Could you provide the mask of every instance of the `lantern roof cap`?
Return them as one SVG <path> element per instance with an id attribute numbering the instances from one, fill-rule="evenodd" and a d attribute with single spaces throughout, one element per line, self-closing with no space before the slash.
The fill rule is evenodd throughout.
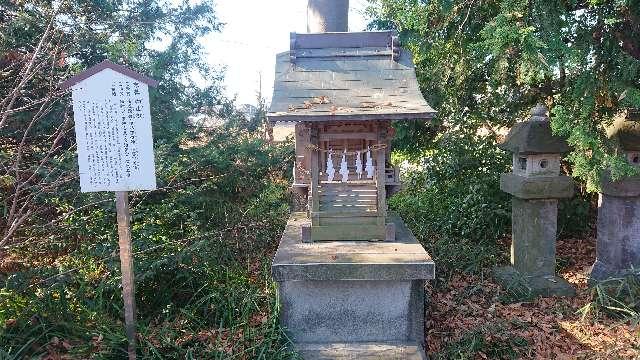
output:
<path id="1" fill-rule="evenodd" d="M 506 137 L 505 141 L 499 145 L 500 149 L 524 155 L 543 154 L 562 154 L 571 151 L 565 140 L 557 136 L 553 135 L 547 113 L 548 111 L 545 106 L 539 104 L 532 109 L 530 119 L 515 124 L 511 129 Z"/>
<path id="2" fill-rule="evenodd" d="M 290 50 L 277 55 L 273 97 L 267 116 L 270 121 L 290 121 L 389 120 L 432 119 L 436 113 L 426 102 L 419 88 L 411 53 L 399 47 L 398 39 L 394 31 L 379 31 L 375 32 L 341 32 L 302 34 L 291 33 Z"/>
<path id="3" fill-rule="evenodd" d="M 640 151 L 640 111 L 637 109 L 627 109 L 625 116 L 618 116 L 611 125 L 606 128 L 607 137 L 616 141 L 621 149 L 625 151 Z"/>

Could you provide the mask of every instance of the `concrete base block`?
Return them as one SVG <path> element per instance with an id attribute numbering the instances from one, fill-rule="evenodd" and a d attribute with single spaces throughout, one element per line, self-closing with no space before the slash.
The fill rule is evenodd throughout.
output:
<path id="1" fill-rule="evenodd" d="M 395 240 L 396 229 L 394 223 L 387 223 L 385 228 L 386 232 L 385 241 L 390 242 L 396 241 Z"/>
<path id="2" fill-rule="evenodd" d="M 278 292 L 281 308 L 280 321 L 295 345 L 305 359 L 424 359 L 424 291 L 425 281 L 435 278 L 434 262 L 397 215 L 391 214 L 388 219 L 394 226 L 386 227 L 387 231 L 394 230 L 393 241 L 376 242 L 350 241 L 317 242 L 305 243 L 302 238 L 304 225 L 310 223 L 304 214 L 298 213 L 292 215 L 286 227 L 272 265 L 272 275 L 279 285 Z"/>
<path id="3" fill-rule="evenodd" d="M 297 346 L 298 353 L 306 360 L 348 360 L 357 359 L 368 360 L 389 359 L 426 360 L 427 358 L 421 346 L 410 343 L 398 343 L 390 342 L 388 343 L 348 343 L 342 344 L 338 343 L 334 344 L 308 344 L 302 343 Z"/>
<path id="4" fill-rule="evenodd" d="M 332 281 L 287 281 L 279 283 L 279 295 L 282 307 L 281 322 L 295 342 L 311 343 L 342 343 L 403 341 L 422 342 L 424 319 L 424 281 L 388 281 L 336 280 Z"/>
<path id="5" fill-rule="evenodd" d="M 314 242 L 311 238 L 311 224 L 309 223 L 305 223 L 307 224 L 302 224 L 300 229 L 301 231 L 301 238 L 302 242 L 309 243 Z"/>
<path id="6" fill-rule="evenodd" d="M 512 290 L 519 293 L 527 293 L 533 296 L 551 297 L 554 296 L 576 296 L 575 288 L 563 278 L 554 275 L 534 276 L 528 276 L 519 272 L 511 266 L 504 267 L 498 267 L 493 269 L 493 274 L 494 278 L 503 288 Z"/>
<path id="7" fill-rule="evenodd" d="M 608 173 L 605 174 L 602 180 L 601 187 L 602 194 L 619 197 L 640 197 L 640 176 L 632 177 L 628 177 L 618 181 L 613 181 Z"/>
<path id="8" fill-rule="evenodd" d="M 590 277 L 590 281 L 599 281 L 626 276 L 628 274 L 640 272 L 640 196 L 623 197 L 601 194 L 599 200 L 597 227 L 596 259 Z"/>
<path id="9" fill-rule="evenodd" d="M 512 201 L 512 226 L 511 265 L 521 273 L 530 276 L 551 276 L 555 275 L 556 260 L 555 256 L 556 248 L 557 216 L 557 199 L 533 200 L 524 200 L 514 197 Z"/>
<path id="10" fill-rule="evenodd" d="M 574 182 L 570 177 L 564 176 L 534 177 L 530 177 L 522 176 L 510 173 L 501 174 L 500 183 L 501 190 L 521 199 L 533 200 L 534 199 L 548 199 L 569 198 L 573 196 L 574 192 Z"/>

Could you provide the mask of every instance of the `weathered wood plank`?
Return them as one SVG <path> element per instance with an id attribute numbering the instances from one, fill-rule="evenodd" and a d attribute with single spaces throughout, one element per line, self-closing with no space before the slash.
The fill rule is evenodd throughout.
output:
<path id="1" fill-rule="evenodd" d="M 415 88 L 413 92 L 403 91 L 399 89 L 409 89 L 412 81 L 411 76 L 383 77 L 383 73 L 375 77 L 363 77 L 344 78 L 344 79 L 332 77 L 332 74 L 322 73 L 311 73 L 314 75 L 308 74 L 309 79 L 303 81 L 298 79 L 294 80 L 284 78 L 275 80 L 274 87 L 275 91 L 289 93 L 295 96 L 300 96 L 297 92 L 301 90 L 347 90 L 351 91 L 355 94 L 366 95 L 372 90 L 386 90 L 385 93 L 406 94 L 415 94 L 420 91 Z M 340 99 L 344 101 L 349 99 Z"/>
<path id="2" fill-rule="evenodd" d="M 319 88 L 315 89 L 298 89 L 294 95 L 278 90 L 274 90 L 274 97 L 280 101 L 282 105 L 272 107 L 270 111 L 283 111 L 289 113 L 310 113 L 316 111 L 331 111 L 335 112 L 348 110 L 356 113 L 365 111 L 378 110 L 382 108 L 386 111 L 407 108 L 412 108 L 418 111 L 424 110 L 421 106 L 418 98 L 419 94 L 410 90 L 402 88 L 396 88 L 388 90 L 370 88 L 354 90 L 350 89 L 328 88 L 324 89 Z M 348 96 L 348 100 L 343 98 Z"/>
<path id="3" fill-rule="evenodd" d="M 329 188 L 328 189 L 326 185 L 322 185 L 319 192 L 322 196 L 322 194 L 327 194 L 336 195 L 349 193 L 352 194 L 371 194 L 375 195 L 377 191 L 375 187 L 371 187 L 367 185 L 363 185 L 350 187 L 349 185 L 339 186 L 341 185 L 336 185 Z M 344 184 L 349 184 L 348 182 Z"/>
<path id="4" fill-rule="evenodd" d="M 390 45 L 380 46 L 380 50 L 375 50 L 375 43 L 343 49 L 335 49 L 342 47 L 328 43 L 325 48 L 299 48 L 308 50 L 299 53 L 322 58 L 298 58 L 293 64 L 289 53 L 278 54 L 273 99 L 267 116 L 272 121 L 343 121 L 431 119 L 436 112 L 425 102 L 416 80 L 411 53 L 401 50 L 397 61 L 381 56 L 347 58 L 343 56 L 338 56 L 341 52 L 345 54 L 362 54 L 388 51 Z M 337 39 L 352 36 L 343 34 L 330 34 L 331 42 Z"/>
<path id="5" fill-rule="evenodd" d="M 358 48 L 354 47 L 344 48 L 339 48 L 334 47 L 330 48 L 304 49 L 293 50 L 293 56 L 295 56 L 296 60 L 304 58 L 341 57 L 357 57 L 380 56 L 388 56 L 390 59 L 393 54 L 392 48 L 378 47 L 362 47 Z"/>
<path id="6" fill-rule="evenodd" d="M 310 169 L 310 159 L 307 148 L 310 143 L 310 130 L 304 123 L 297 123 L 295 126 L 295 143 L 296 161 L 294 171 L 295 174 L 294 183 L 308 183 L 310 178 L 307 170 Z"/>
<path id="7" fill-rule="evenodd" d="M 332 211 L 351 210 L 355 210 L 376 211 L 377 207 L 377 204 L 373 202 L 321 202 L 320 205 L 320 211 Z"/>
<path id="8" fill-rule="evenodd" d="M 321 226 L 335 225 L 344 224 L 352 224 L 369 225 L 373 225 L 377 224 L 377 217 L 373 216 L 359 216 L 353 215 L 348 217 L 320 217 L 319 220 Z"/>
<path id="9" fill-rule="evenodd" d="M 294 47 L 289 50 L 300 49 L 314 49 L 332 47 L 340 48 L 351 47 L 391 47 L 392 43 L 392 37 L 397 35 L 394 31 L 371 31 L 369 32 L 335 33 L 295 33 L 295 41 L 291 45 Z"/>
<path id="10" fill-rule="evenodd" d="M 132 248 L 129 204 L 127 191 L 116 191 L 116 203 L 118 230 L 120 256 L 122 279 L 122 295 L 124 303 L 125 321 L 125 331 L 128 342 L 128 360 L 136 360 L 136 330 L 135 281 Z"/>
<path id="11" fill-rule="evenodd" d="M 338 217 L 360 216 L 360 217 L 364 216 L 368 217 L 370 216 L 377 217 L 378 215 L 377 211 L 373 211 L 351 210 L 339 210 L 335 211 L 324 211 L 312 212 L 311 215 L 319 218 Z"/>
<path id="12" fill-rule="evenodd" d="M 319 181 L 318 177 L 319 175 L 318 152 L 312 149 L 308 149 L 311 166 L 310 172 L 311 172 L 310 190 L 311 202 L 311 213 L 314 213 L 320 210 L 319 199 Z M 310 140 L 311 144 L 317 146 L 318 142 L 318 130 L 316 126 L 312 126 L 310 129 Z M 316 216 L 312 216 L 312 225 L 318 224 L 318 220 Z"/>
<path id="13" fill-rule="evenodd" d="M 384 120 L 396 120 L 400 121 L 413 120 L 428 120 L 435 117 L 435 112 L 406 111 L 386 112 L 372 112 L 366 113 L 335 113 L 330 112 L 322 113 L 297 113 L 275 112 L 268 113 L 269 120 L 273 122 L 283 121 L 285 122 L 290 121 L 294 122 L 305 121 L 309 122 L 340 121 L 361 121 Z"/>
<path id="14" fill-rule="evenodd" d="M 330 72 L 363 71 L 377 73 L 378 71 L 389 70 L 400 71 L 404 72 L 413 70 L 413 66 L 404 63 L 392 61 L 391 59 L 366 58 L 362 59 L 357 58 L 349 59 L 312 58 L 303 58 L 292 64 L 290 69 L 296 72 L 313 72 L 332 71 Z M 287 64 L 283 62 L 282 64 Z"/>
<path id="15" fill-rule="evenodd" d="M 378 194 L 378 212 L 380 216 L 384 219 L 386 216 L 386 191 L 385 187 L 386 181 L 386 154 L 384 150 L 382 151 L 376 151 L 376 179 Z M 378 144 L 386 144 L 387 138 L 387 123 L 380 123 L 378 131 Z"/>
<path id="16" fill-rule="evenodd" d="M 367 227 L 357 224 L 340 224 L 342 225 L 320 226 L 311 226 L 311 238 L 315 241 L 354 241 L 371 240 L 375 239 L 383 241 L 386 235 L 386 230 L 385 226 L 376 225 L 366 226 Z"/>
<path id="17" fill-rule="evenodd" d="M 377 134 L 370 132 L 365 133 L 363 132 L 346 132 L 344 133 L 320 133 L 319 136 L 320 141 L 340 140 L 349 139 L 355 139 L 376 140 L 377 138 Z"/>
<path id="18" fill-rule="evenodd" d="M 309 81 L 317 82 L 320 81 L 339 81 L 349 83 L 364 81 L 370 79 L 375 79 L 388 80 L 393 79 L 397 80 L 402 79 L 411 79 L 415 76 L 411 68 L 394 70 L 388 69 L 377 69 L 375 72 L 371 71 L 342 72 L 326 70 L 318 71 L 306 71 L 299 69 L 300 71 L 285 72 L 277 74 L 274 80 L 276 86 L 284 86 L 288 84 L 278 84 L 281 83 L 291 83 Z"/>
<path id="19" fill-rule="evenodd" d="M 326 202 L 336 201 L 345 202 L 377 202 L 377 193 L 373 192 L 369 194 L 357 195 L 350 194 L 346 195 L 326 194 L 321 194 L 321 201 Z"/>

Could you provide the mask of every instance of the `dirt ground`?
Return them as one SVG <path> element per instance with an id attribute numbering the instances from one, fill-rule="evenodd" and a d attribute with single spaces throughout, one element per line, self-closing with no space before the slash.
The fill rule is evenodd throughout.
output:
<path id="1" fill-rule="evenodd" d="M 432 290 L 426 331 L 428 353 L 433 354 L 455 354 L 475 346 L 475 359 L 515 357 L 535 359 L 640 359 L 640 326 L 618 320 L 601 318 L 594 322 L 592 315 L 584 318 L 579 310 L 591 302 L 590 290 L 587 284 L 589 269 L 595 259 L 595 238 L 582 239 L 569 239 L 558 242 L 557 253 L 558 262 L 565 265 L 559 274 L 576 287 L 578 296 L 572 298 L 540 298 L 532 302 L 509 303 L 504 300 L 505 292 L 489 277 L 455 275 L 445 290 Z"/>

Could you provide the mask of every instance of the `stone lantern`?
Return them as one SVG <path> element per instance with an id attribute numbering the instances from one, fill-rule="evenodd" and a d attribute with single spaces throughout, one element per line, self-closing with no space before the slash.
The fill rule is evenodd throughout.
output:
<path id="1" fill-rule="evenodd" d="M 571 177 L 560 175 L 561 154 L 568 152 L 569 148 L 565 141 L 553 135 L 551 130 L 546 107 L 538 105 L 532 110 L 530 119 L 516 124 L 509 133 L 504 143 L 500 144 L 501 149 L 513 152 L 513 173 L 502 174 L 500 185 L 502 190 L 512 195 L 512 229 L 511 266 L 494 269 L 494 273 L 497 280 L 505 287 L 526 286 L 532 295 L 553 296 L 570 296 L 575 294 L 573 287 L 563 279 L 555 275 L 556 260 L 555 256 L 556 248 L 558 199 L 573 197 L 574 185 Z"/>
<path id="2" fill-rule="evenodd" d="M 590 280 L 603 280 L 627 275 L 633 272 L 637 275 L 640 274 L 640 176 L 627 177 L 613 182 L 609 174 L 605 174 L 602 179 L 598 210 L 596 259 L 590 275 Z M 630 165 L 640 169 L 640 116 L 630 111 L 626 117 L 619 118 L 607 130 L 608 137 L 616 143 L 621 154 L 626 158 Z"/>

